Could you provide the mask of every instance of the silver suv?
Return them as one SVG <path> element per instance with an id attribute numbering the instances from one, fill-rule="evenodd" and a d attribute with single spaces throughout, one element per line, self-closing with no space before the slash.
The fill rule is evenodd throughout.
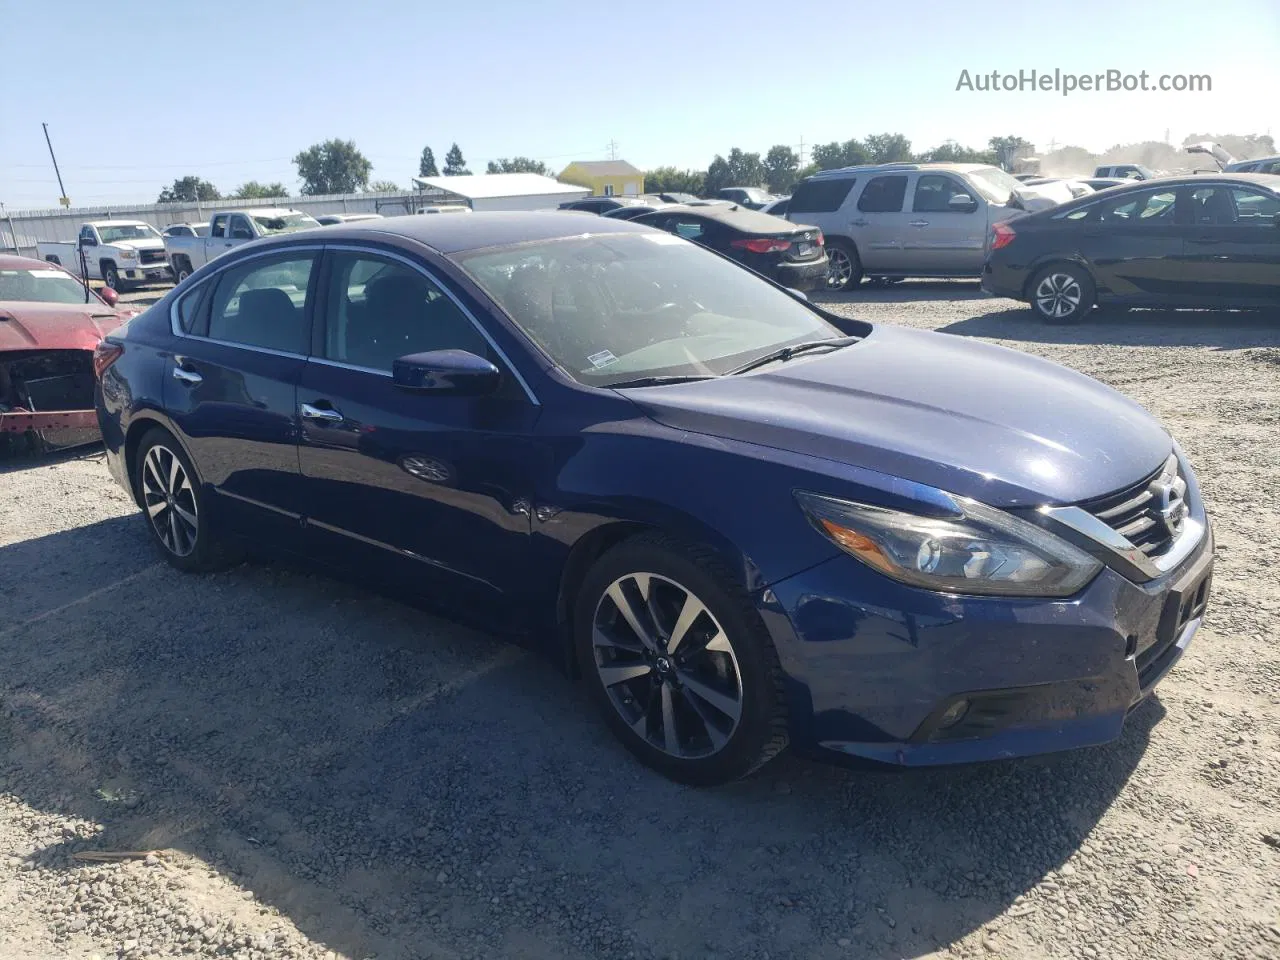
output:
<path id="1" fill-rule="evenodd" d="M 791 221 L 819 227 L 825 236 L 829 261 L 828 290 L 845 290 L 856 286 L 864 276 L 875 278 L 928 277 L 980 277 L 992 225 L 1024 212 L 1023 194 L 1029 192 L 1010 175 L 993 166 L 951 163 L 899 163 L 850 167 L 820 172 L 798 184 L 785 215 Z"/>

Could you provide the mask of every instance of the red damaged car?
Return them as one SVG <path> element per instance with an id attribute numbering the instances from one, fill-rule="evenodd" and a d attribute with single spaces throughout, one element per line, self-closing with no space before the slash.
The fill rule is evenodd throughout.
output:
<path id="1" fill-rule="evenodd" d="M 0 454 L 55 449 L 92 442 L 99 436 L 93 404 L 94 351 L 104 335 L 118 327 L 138 310 L 117 308 L 115 290 L 91 291 L 65 269 L 44 261 L 16 256 L 0 256 Z"/>

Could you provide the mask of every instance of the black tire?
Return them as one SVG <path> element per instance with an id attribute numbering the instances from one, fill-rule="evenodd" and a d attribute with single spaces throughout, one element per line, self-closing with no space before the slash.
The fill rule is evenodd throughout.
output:
<path id="1" fill-rule="evenodd" d="M 123 292 L 119 272 L 115 265 L 111 263 L 106 263 L 101 266 L 100 272 L 105 286 L 110 287 L 118 292 Z"/>
<path id="2" fill-rule="evenodd" d="M 204 492 L 194 467 L 179 443 L 165 430 L 153 427 L 140 441 L 131 467 L 133 479 L 151 540 L 169 564 L 185 572 L 210 572 L 231 566 L 241 559 L 239 551 L 217 536 L 211 528 Z M 181 474 L 172 472 L 175 460 Z M 185 483 L 173 482 L 176 478 L 185 478 Z"/>
<path id="3" fill-rule="evenodd" d="M 675 781 L 702 787 L 721 784 L 750 775 L 780 753 L 788 743 L 787 711 L 778 656 L 762 620 L 721 559 L 712 550 L 652 532 L 626 540 L 603 555 L 587 574 L 574 604 L 574 640 L 581 673 L 612 731 L 642 762 Z M 632 577 L 644 577 L 649 584 L 647 601 L 634 606 L 662 646 L 646 651 L 610 593 L 640 586 Z M 679 601 L 680 591 L 697 602 L 699 614 L 680 631 L 678 614 L 689 608 Z M 648 662 L 649 671 L 607 686 L 601 671 L 633 671 Z M 678 634 L 675 648 L 666 646 Z M 725 702 L 738 714 L 722 709 Z"/>
<path id="4" fill-rule="evenodd" d="M 178 263 L 175 269 L 175 284 L 179 284 L 194 272 L 189 261 L 183 257 Z"/>
<path id="5" fill-rule="evenodd" d="M 826 244 L 829 263 L 826 290 L 832 292 L 850 290 L 857 286 L 863 278 L 862 264 L 855 248 L 849 241 L 829 239 Z"/>
<path id="6" fill-rule="evenodd" d="M 1087 317 L 1095 303 L 1095 287 L 1091 277 L 1086 270 L 1076 264 L 1058 263 L 1046 266 L 1034 275 L 1027 288 L 1031 310 L 1043 323 L 1055 325 L 1076 323 Z"/>

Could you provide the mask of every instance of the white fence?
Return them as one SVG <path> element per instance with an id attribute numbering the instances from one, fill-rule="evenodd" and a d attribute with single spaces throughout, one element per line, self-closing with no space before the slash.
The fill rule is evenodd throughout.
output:
<path id="1" fill-rule="evenodd" d="M 316 216 L 338 213 L 379 213 L 387 217 L 412 213 L 424 206 L 439 202 L 442 196 L 430 191 L 395 191 L 397 192 L 307 196 L 253 200 L 226 199 L 206 202 L 134 205 L 125 204 L 106 206 L 12 212 L 0 217 L 0 251 L 36 256 L 36 242 L 76 240 L 81 223 L 89 220 L 126 219 L 146 221 L 160 230 L 171 223 L 207 221 L 213 213 L 221 210 L 260 207 L 289 207 Z"/>

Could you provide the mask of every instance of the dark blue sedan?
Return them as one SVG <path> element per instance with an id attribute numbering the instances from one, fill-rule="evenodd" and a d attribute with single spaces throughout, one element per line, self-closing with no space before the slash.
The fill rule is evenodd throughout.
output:
<path id="1" fill-rule="evenodd" d="M 840 319 L 683 238 L 625 222 L 553 212 L 389 219 L 297 233 L 240 247 L 210 263 L 102 344 L 96 355 L 99 416 L 112 472 L 136 500 L 159 551 L 179 569 L 204 572 L 234 561 L 248 543 L 287 552 L 540 648 L 586 682 L 618 737 L 647 764 L 678 780 L 709 785 L 749 774 L 784 749 L 899 765 L 939 764 L 1024 755 L 1106 742 L 1186 648 L 1203 617 L 1212 565 L 1212 536 L 1192 469 L 1169 435 L 1135 403 L 1088 378 L 1029 355 L 941 335 Z"/>

